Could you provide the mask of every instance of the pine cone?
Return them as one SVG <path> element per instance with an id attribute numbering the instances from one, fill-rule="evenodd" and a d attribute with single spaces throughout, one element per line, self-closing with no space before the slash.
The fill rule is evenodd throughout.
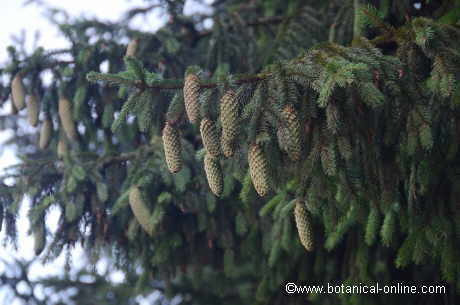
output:
<path id="1" fill-rule="evenodd" d="M 43 250 L 45 246 L 46 240 L 45 228 L 44 223 L 43 225 L 39 225 L 38 228 L 33 231 L 34 243 L 34 252 L 36 256 L 40 255 Z"/>
<path id="2" fill-rule="evenodd" d="M 22 78 L 18 73 L 14 78 L 11 85 L 12 97 L 15 108 L 19 111 L 25 108 L 25 94 L 26 94 L 23 82 L 22 83 Z"/>
<path id="3" fill-rule="evenodd" d="M 2 229 L 3 223 L 4 213 L 3 208 L 4 207 L 0 206 L 0 232 Z"/>
<path id="4" fill-rule="evenodd" d="M 188 74 L 185 79 L 184 86 L 184 100 L 186 112 L 189 120 L 192 124 L 198 123 L 200 114 L 199 97 L 200 81 L 197 75 L 193 74 Z"/>
<path id="5" fill-rule="evenodd" d="M 75 123 L 73 119 L 72 108 L 71 102 L 66 98 L 62 96 L 59 100 L 58 111 L 59 109 L 59 116 L 66 135 L 68 139 L 73 141 L 77 139 L 77 134 L 75 126 Z"/>
<path id="6" fill-rule="evenodd" d="M 151 214 L 142 197 L 141 191 L 138 186 L 134 186 L 130 188 L 129 199 L 129 203 L 132 211 L 137 220 L 141 226 L 146 232 L 148 235 L 152 236 L 154 232 L 154 227 L 151 221 Z"/>
<path id="7" fill-rule="evenodd" d="M 18 111 L 14 103 L 14 101 L 12 101 L 11 106 L 11 115 L 15 115 L 19 112 Z"/>
<path id="8" fill-rule="evenodd" d="M 209 154 L 214 157 L 218 157 L 220 153 L 219 141 L 216 129 L 214 123 L 209 119 L 206 118 L 201 121 L 200 127 L 200 131 L 204 147 Z"/>
<path id="9" fill-rule="evenodd" d="M 312 251 L 314 246 L 313 237 L 312 225 L 311 221 L 311 217 L 305 205 L 304 201 L 297 199 L 294 211 L 295 219 L 298 232 L 300 241 L 307 251 Z"/>
<path id="10" fill-rule="evenodd" d="M 280 126 L 277 131 L 277 136 L 278 144 L 281 150 L 287 152 L 289 148 L 290 144 L 289 136 L 289 132 L 285 127 L 281 126 Z"/>
<path id="11" fill-rule="evenodd" d="M 36 127 L 38 123 L 39 110 L 38 97 L 34 94 L 33 94 L 28 97 L 27 104 L 27 111 L 28 121 L 31 126 Z"/>
<path id="12" fill-rule="evenodd" d="M 40 131 L 39 144 L 40 149 L 46 149 L 48 146 L 51 139 L 53 129 L 53 125 L 51 120 L 50 118 L 46 118 L 43 123 Z"/>
<path id="13" fill-rule="evenodd" d="M 226 139 L 222 137 L 221 140 L 221 146 L 223 153 L 226 158 L 229 158 L 233 156 L 235 152 L 235 144 Z"/>
<path id="14" fill-rule="evenodd" d="M 129 43 L 126 50 L 125 56 L 132 56 L 134 57 L 136 53 L 138 47 L 139 41 L 139 39 L 134 39 L 129 42 Z"/>
<path id="15" fill-rule="evenodd" d="M 269 180 L 269 172 L 268 163 L 265 157 L 261 148 L 258 144 L 253 144 L 249 149 L 248 155 L 248 159 L 250 174 L 254 187 L 258 194 L 262 197 L 266 195 L 270 189 Z"/>
<path id="16" fill-rule="evenodd" d="M 290 158 L 294 161 L 298 161 L 301 156 L 301 128 L 297 113 L 295 109 L 292 105 L 286 105 L 282 112 L 282 118 L 285 128 L 283 132 L 287 139 L 285 139 L 285 150 Z M 280 134 L 277 135 L 280 136 Z"/>
<path id="17" fill-rule="evenodd" d="M 66 142 L 64 138 L 63 140 L 62 137 L 58 142 L 57 149 L 57 153 L 58 157 L 62 159 L 68 152 L 68 147 Z"/>
<path id="18" fill-rule="evenodd" d="M 220 196 L 222 194 L 223 188 L 223 178 L 221 168 L 219 162 L 220 161 L 209 154 L 206 154 L 204 160 L 204 167 L 209 186 L 211 190 L 216 196 Z"/>
<path id="19" fill-rule="evenodd" d="M 181 149 L 181 145 L 180 138 L 178 130 L 173 127 L 167 122 L 164 128 L 162 137 L 163 139 L 164 149 L 166 161 L 168 168 L 171 173 L 176 173 L 180 171 L 182 167 Z"/>
<path id="20" fill-rule="evenodd" d="M 229 90 L 221 97 L 220 110 L 220 116 L 222 127 L 222 137 L 229 142 L 233 142 L 237 135 L 238 131 L 238 105 L 235 98 L 236 96 L 234 90 Z"/>

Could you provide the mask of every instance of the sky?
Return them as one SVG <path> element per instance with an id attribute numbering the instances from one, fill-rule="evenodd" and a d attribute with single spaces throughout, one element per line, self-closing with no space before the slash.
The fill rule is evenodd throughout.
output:
<path id="1" fill-rule="evenodd" d="M 26 49 L 30 51 L 34 46 L 42 46 L 46 49 L 55 49 L 64 48 L 68 46 L 66 41 L 58 35 L 58 31 L 46 19 L 43 8 L 34 4 L 23 6 L 24 0 L 0 0 L 0 66 L 6 62 L 7 58 L 6 47 L 14 43 L 13 36 L 20 37 L 25 32 L 26 44 Z M 101 20 L 106 20 L 117 21 L 127 9 L 134 6 L 143 6 L 147 4 L 142 0 L 108 0 L 104 1 L 90 0 L 43 0 L 48 6 L 65 9 L 72 16 L 79 16 L 96 17 Z M 18 221 L 19 237 L 18 251 L 2 243 L 4 232 L 0 232 L 0 274 L 6 271 L 1 260 L 12 262 L 16 259 L 22 259 L 29 260 L 34 258 L 33 249 L 33 239 L 28 235 L 29 225 L 26 216 L 29 204 L 26 199 L 22 204 Z M 44 265 L 39 262 L 34 262 L 29 272 L 30 279 L 35 279 L 42 276 L 62 274 L 65 259 L 63 255 L 55 261 Z M 155 31 L 167 20 L 159 11 L 146 17 L 142 16 L 136 17 L 130 25 L 146 31 Z M 7 167 L 18 162 L 14 149 L 0 149 L 0 173 Z M 0 305 L 24 305 L 18 299 L 7 299 L 8 294 L 4 288 L 0 287 Z M 73 264 L 77 269 L 84 266 L 86 262 L 81 248 L 75 248 L 73 255 Z M 59 213 L 55 208 L 47 215 L 47 227 L 52 231 L 56 230 Z M 185 14 L 191 14 L 196 11 L 202 11 L 206 8 L 193 1 L 186 1 Z M 118 282 L 123 280 L 122 272 L 116 272 L 111 275 L 111 281 Z M 106 260 L 97 264 L 97 272 L 104 272 L 108 266 Z M 0 146 L 9 136 L 9 132 L 0 132 Z M 0 114 L 10 112 L 9 103 L 5 103 L 9 109 L 0 109 Z M 143 305 L 151 302 L 139 300 Z M 41 33 L 37 37 L 36 33 Z"/>

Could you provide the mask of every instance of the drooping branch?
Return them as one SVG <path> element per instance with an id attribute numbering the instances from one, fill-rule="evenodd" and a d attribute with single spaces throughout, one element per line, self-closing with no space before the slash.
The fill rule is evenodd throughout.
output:
<path id="1" fill-rule="evenodd" d="M 171 79 L 154 82 L 150 84 L 146 84 L 140 81 L 128 80 L 119 76 L 111 74 L 107 74 L 95 72 L 91 72 L 87 74 L 87 79 L 91 82 L 104 81 L 111 85 L 120 84 L 136 87 L 140 89 L 171 89 L 173 90 L 182 89 L 184 85 L 184 79 Z M 260 81 L 269 78 L 271 75 L 271 73 L 262 73 L 258 74 L 239 76 L 238 75 L 234 76 L 235 80 L 234 83 L 237 84 L 251 83 Z M 221 83 L 213 81 L 209 82 L 203 81 L 200 85 L 201 88 L 213 88 L 217 87 Z"/>
<path id="2" fill-rule="evenodd" d="M 153 9 L 163 7 L 163 5 L 159 4 L 151 4 L 151 5 L 144 7 L 138 7 L 130 10 L 125 14 L 124 19 L 130 20 L 140 14 L 144 15 L 148 13 Z"/>

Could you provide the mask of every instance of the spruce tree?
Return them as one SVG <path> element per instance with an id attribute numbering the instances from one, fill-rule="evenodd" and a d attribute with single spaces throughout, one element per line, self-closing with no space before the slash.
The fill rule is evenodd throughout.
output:
<path id="1" fill-rule="evenodd" d="M 460 298 L 460 52 L 460 1 L 358 0 L 315 1 L 311 0 L 213 1 L 211 14 L 183 15 L 184 1 L 161 0 L 127 11 L 125 22 L 115 24 L 85 19 L 69 20 L 56 24 L 71 46 L 62 50 L 37 49 L 29 55 L 9 46 L 10 61 L 1 71 L 0 97 L 3 104 L 11 104 L 12 114 L 2 118 L 1 128 L 14 130 L 10 143 L 17 145 L 22 162 L 4 173 L 0 191 L 0 213 L 9 242 L 15 242 L 17 213 L 24 196 L 31 199 L 30 219 L 34 232 L 42 229 L 48 209 L 56 206 L 62 211 L 58 230 L 50 235 L 40 257 L 49 261 L 79 242 L 93 255 L 108 253 L 113 264 L 127 271 L 138 265 L 144 270 L 138 285 L 147 285 L 152 278 L 165 284 L 166 297 L 180 295 L 182 304 L 394 304 L 457 304 Z M 288 282 L 309 285 L 343 284 L 418 285 L 446 285 L 445 294 L 285 294 L 284 285 Z M 127 27 L 130 18 L 157 10 L 160 4 L 169 21 L 156 32 L 143 32 Z M 30 134 L 23 131 L 21 118 L 40 104 L 39 124 Z M 54 79 L 49 86 L 42 81 L 42 71 L 51 71 Z M 108 73 L 100 71 L 101 63 L 108 63 Z M 130 44 L 119 43 L 128 37 Z M 71 60 L 61 60 L 62 53 Z"/>

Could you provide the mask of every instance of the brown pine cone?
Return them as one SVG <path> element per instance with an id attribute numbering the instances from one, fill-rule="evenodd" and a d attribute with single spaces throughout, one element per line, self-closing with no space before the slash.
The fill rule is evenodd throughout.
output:
<path id="1" fill-rule="evenodd" d="M 218 157 L 220 154 L 219 140 L 216 129 L 214 124 L 210 119 L 206 118 L 201 121 L 200 127 L 200 131 L 203 143 L 204 146 L 207 152 L 208 153 L 214 157 Z"/>
<path id="2" fill-rule="evenodd" d="M 295 219 L 298 232 L 300 241 L 307 251 L 312 251 L 314 246 L 313 234 L 312 227 L 311 218 L 310 214 L 306 208 L 304 200 L 297 199 L 294 211 Z"/>
<path id="3" fill-rule="evenodd" d="M 220 110 L 220 116 L 222 127 L 222 138 L 226 139 L 229 143 L 233 142 L 236 137 L 238 133 L 238 105 L 236 101 L 236 95 L 233 90 L 229 90 L 221 97 Z"/>
<path id="4" fill-rule="evenodd" d="M 182 167 L 181 146 L 180 136 L 178 130 L 170 125 L 169 123 L 166 123 L 165 127 L 164 127 L 162 136 L 166 161 L 168 168 L 171 173 L 176 173 L 180 171 Z"/>
<path id="5" fill-rule="evenodd" d="M 258 144 L 253 144 L 249 149 L 248 155 L 248 159 L 250 174 L 254 187 L 258 194 L 262 197 L 268 194 L 270 189 L 269 178 L 269 170 L 268 163 L 263 152 L 261 148 Z"/>
<path id="6" fill-rule="evenodd" d="M 219 162 L 219 160 L 208 154 L 206 154 L 204 160 L 204 167 L 209 186 L 211 190 L 216 196 L 220 196 L 222 194 L 223 188 L 223 180 L 222 171 Z"/>
<path id="7" fill-rule="evenodd" d="M 65 97 L 60 97 L 59 102 L 58 108 L 60 120 L 63 127 L 66 135 L 69 140 L 74 141 L 77 139 L 77 133 L 74 120 L 73 118 L 72 107 L 70 100 Z"/>
<path id="8" fill-rule="evenodd" d="M 189 120 L 193 125 L 199 122 L 200 108 L 199 103 L 199 99 L 200 81 L 197 75 L 191 73 L 186 76 L 184 83 L 184 90 L 183 88 L 184 96 L 184 102 L 187 116 Z"/>

